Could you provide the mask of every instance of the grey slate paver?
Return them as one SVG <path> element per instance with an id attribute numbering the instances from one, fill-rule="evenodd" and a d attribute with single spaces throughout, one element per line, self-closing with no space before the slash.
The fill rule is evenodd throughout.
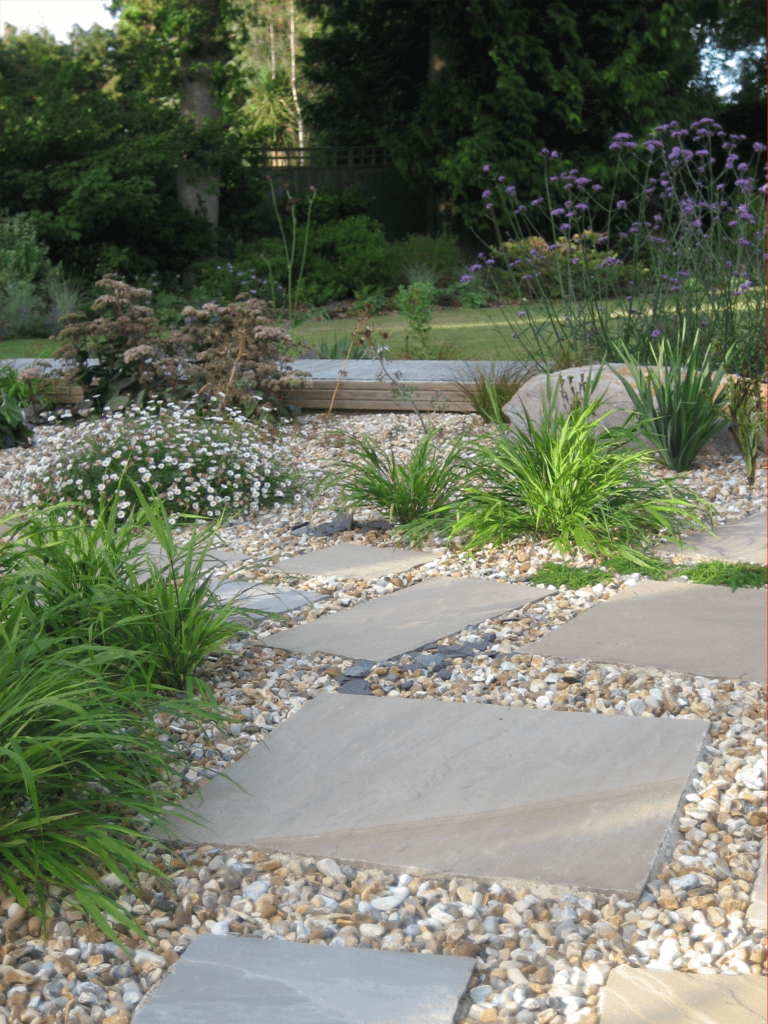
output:
<path id="1" fill-rule="evenodd" d="M 612 598 L 595 606 L 525 647 L 525 653 L 562 657 L 570 660 L 587 659 L 602 663 L 635 665 L 722 678 L 740 678 L 746 681 L 766 682 L 766 591 L 750 589 L 731 590 L 725 587 L 644 580 L 634 587 L 621 590 Z"/>
<path id="2" fill-rule="evenodd" d="M 387 659 L 439 639 L 470 624 L 475 624 L 541 599 L 541 593 L 527 586 L 474 579 L 436 577 L 382 597 L 363 602 L 350 609 L 270 635 L 269 646 L 309 654 L 319 652 L 378 661 Z"/>
<path id="3" fill-rule="evenodd" d="M 700 556 L 702 560 L 713 560 L 758 563 L 764 565 L 768 563 L 767 547 L 768 513 L 750 515 L 741 520 L 715 529 L 714 536 L 707 532 L 684 534 L 683 538 L 686 548 L 670 542 L 658 545 L 658 553 L 673 552 L 693 556 Z"/>
<path id="4" fill-rule="evenodd" d="M 768 1018 L 766 1014 L 766 977 L 722 974 L 693 974 L 671 971 L 640 969 L 622 965 L 611 971 L 601 999 L 601 1024 L 764 1024 Z"/>
<path id="5" fill-rule="evenodd" d="M 383 699 L 360 700 L 353 694 L 320 693 L 221 776 L 181 803 L 181 810 L 202 816 L 196 824 L 168 817 L 169 829 L 184 842 L 278 850 L 314 857 L 327 856 L 397 872 L 446 874 L 620 893 L 637 899 L 644 887 L 707 735 L 709 724 L 702 721 L 557 713 L 479 704 Z"/>
<path id="6" fill-rule="evenodd" d="M 277 587 L 243 581 L 229 581 L 221 583 L 211 582 L 209 589 L 224 601 L 234 600 L 237 604 L 250 610 L 274 613 L 280 613 L 302 607 L 308 607 L 328 600 L 327 596 L 310 591 L 304 591 L 293 588 Z"/>
<path id="7" fill-rule="evenodd" d="M 223 1020 L 230 1024 L 450 1024 L 475 965 L 474 958 L 430 956 L 320 944 L 301 944 L 276 940 L 206 935 L 195 937 L 163 981 L 160 988 L 135 1015 L 136 1024 L 204 1024 Z"/>
<path id="8" fill-rule="evenodd" d="M 371 546 L 342 543 L 276 562 L 275 567 L 289 574 L 333 576 L 340 578 L 360 577 L 368 579 L 405 570 L 434 560 L 436 556 L 432 550 L 381 548 Z"/>

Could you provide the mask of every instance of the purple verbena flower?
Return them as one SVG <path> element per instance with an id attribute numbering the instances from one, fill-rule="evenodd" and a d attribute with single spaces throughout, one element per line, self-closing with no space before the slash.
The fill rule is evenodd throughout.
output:
<path id="1" fill-rule="evenodd" d="M 515 186 L 511 185 L 506 187 L 505 191 L 509 194 L 515 194 L 516 190 Z"/>
<path id="2" fill-rule="evenodd" d="M 627 208 L 627 202 L 624 200 L 618 200 L 616 204 L 616 208 L 619 210 L 626 210 Z"/>
<path id="3" fill-rule="evenodd" d="M 482 198 L 484 199 L 490 199 L 492 194 L 490 190 L 487 189 L 482 192 Z"/>

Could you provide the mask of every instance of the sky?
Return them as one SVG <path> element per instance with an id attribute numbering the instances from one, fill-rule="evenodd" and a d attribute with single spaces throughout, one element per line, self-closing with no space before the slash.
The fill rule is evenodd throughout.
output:
<path id="1" fill-rule="evenodd" d="M 0 0 L 0 13 L 3 29 L 7 23 L 13 25 L 20 31 L 25 29 L 35 31 L 44 25 L 54 36 L 59 43 L 67 43 L 73 25 L 77 24 L 86 31 L 96 23 L 106 28 L 112 27 L 117 21 L 108 13 L 108 4 L 103 0 Z"/>

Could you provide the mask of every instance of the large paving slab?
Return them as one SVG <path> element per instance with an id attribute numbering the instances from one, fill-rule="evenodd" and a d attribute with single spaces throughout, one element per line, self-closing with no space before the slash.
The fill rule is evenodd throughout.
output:
<path id="1" fill-rule="evenodd" d="M 310 606 L 328 600 L 327 595 L 285 587 L 281 588 L 267 585 L 242 581 L 229 581 L 221 583 L 210 583 L 208 588 L 224 601 L 235 601 L 237 605 L 251 610 L 272 613 L 280 613 L 297 608 Z"/>
<path id="2" fill-rule="evenodd" d="M 216 548 L 210 548 L 202 561 L 201 566 L 202 571 L 207 571 L 224 568 L 230 564 L 242 561 L 250 557 L 245 553 L 230 549 Z M 164 548 L 154 541 L 146 545 L 145 554 L 147 561 L 164 570 L 169 564 L 168 556 Z M 183 547 L 179 549 L 177 565 L 183 566 L 186 553 Z M 141 583 L 148 579 L 150 574 L 142 571 L 137 574 L 137 581 Z"/>
<path id="3" fill-rule="evenodd" d="M 511 611 L 541 598 L 541 592 L 525 585 L 464 578 L 433 578 L 388 595 L 361 603 L 352 608 L 272 635 L 269 639 L 270 646 L 308 654 L 320 652 L 375 661 L 384 660 L 415 649 L 469 625 L 478 624 L 490 617 Z"/>
<path id="4" fill-rule="evenodd" d="M 370 579 L 412 568 L 435 559 L 435 552 L 417 549 L 400 549 L 341 543 L 277 562 L 275 567 L 289 574 L 335 576 L 341 579 L 353 577 Z"/>
<path id="5" fill-rule="evenodd" d="M 202 935 L 194 938 L 156 992 L 135 1015 L 136 1024 L 209 1024 L 220 1020 L 230 1024 L 451 1024 L 475 964 L 474 958 L 430 956 L 318 944 L 306 944 L 229 936 Z"/>
<path id="6" fill-rule="evenodd" d="M 658 553 L 673 552 L 698 556 L 703 560 L 712 560 L 768 564 L 768 513 L 761 513 L 748 516 L 741 520 L 715 529 L 713 534 L 706 532 L 684 534 L 683 538 L 685 547 L 669 542 L 658 545 Z"/>
<path id="7" fill-rule="evenodd" d="M 602 602 L 525 647 L 525 652 L 574 660 L 586 658 L 597 662 L 643 666 L 722 678 L 740 678 L 746 681 L 766 682 L 766 591 L 750 589 L 732 591 L 728 588 L 669 581 L 641 581 L 636 587 L 623 589 L 608 601 Z"/>
<path id="8" fill-rule="evenodd" d="M 634 968 L 624 965 L 611 970 L 601 1003 L 601 1024 L 764 1024 L 768 1018 L 766 1012 L 766 978 L 753 975 L 693 974 Z"/>
<path id="9" fill-rule="evenodd" d="M 709 728 L 703 721 L 569 714 L 475 704 L 360 698 L 352 694 L 321 693 L 229 769 L 180 805 L 182 812 L 201 815 L 196 823 L 168 817 L 169 829 L 184 842 L 280 850 L 313 857 L 327 856 L 397 872 L 433 873 L 619 893 L 639 898 L 670 827 Z"/>

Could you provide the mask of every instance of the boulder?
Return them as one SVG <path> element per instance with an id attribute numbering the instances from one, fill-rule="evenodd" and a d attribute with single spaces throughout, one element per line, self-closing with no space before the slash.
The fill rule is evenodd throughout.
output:
<path id="1" fill-rule="evenodd" d="M 622 426 L 634 410 L 634 406 L 623 384 L 611 370 L 614 369 L 631 383 L 632 379 L 629 369 L 622 363 L 611 363 L 604 366 L 594 397 L 601 397 L 602 403 L 595 416 L 595 420 L 608 413 L 606 417 L 597 427 L 598 432 L 610 427 Z M 512 426 L 524 426 L 523 407 L 528 413 L 535 425 L 540 422 L 542 407 L 547 397 L 547 373 L 541 373 L 530 378 L 502 408 Z M 574 395 L 584 398 L 584 384 L 590 377 L 594 378 L 599 369 L 599 363 L 560 370 L 550 373 L 550 387 L 558 391 L 557 410 L 565 414 L 572 407 Z M 727 424 L 704 446 L 703 453 L 728 455 L 740 453 L 739 445 L 730 428 Z M 644 446 L 651 447 L 642 435 L 639 439 Z"/>

